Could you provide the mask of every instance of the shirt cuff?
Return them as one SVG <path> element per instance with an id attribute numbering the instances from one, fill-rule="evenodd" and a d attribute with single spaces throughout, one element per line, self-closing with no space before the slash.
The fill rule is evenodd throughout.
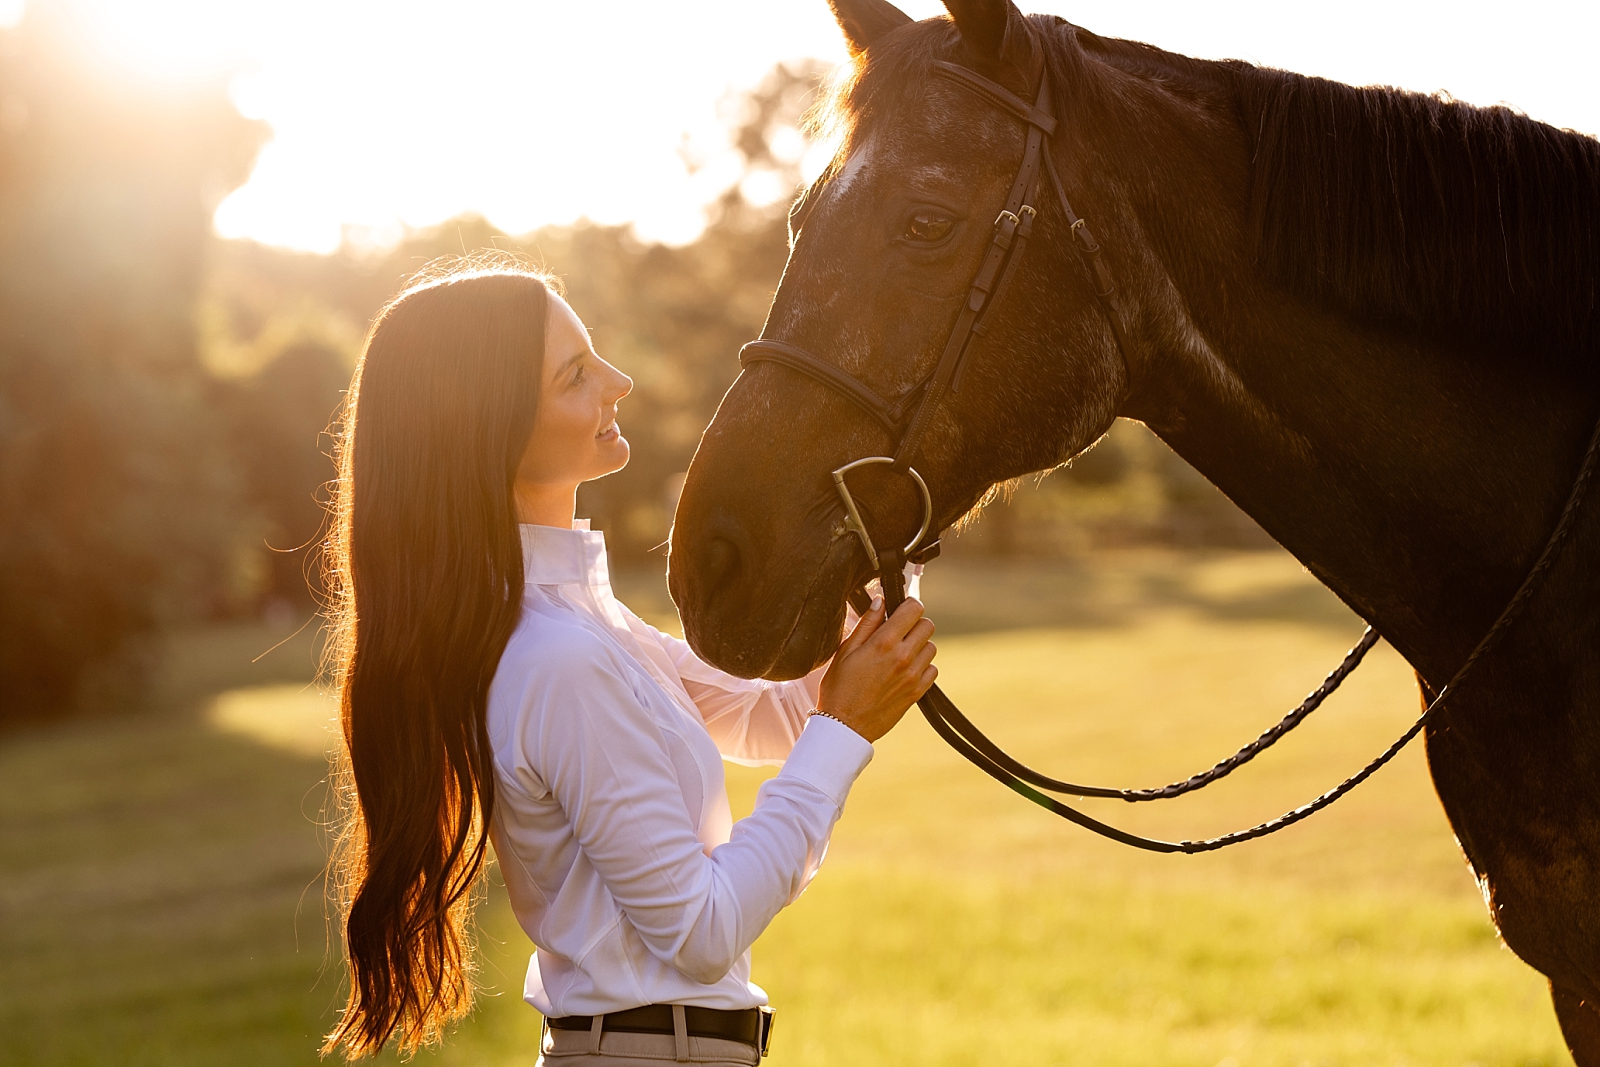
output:
<path id="1" fill-rule="evenodd" d="M 781 769 L 781 775 L 800 779 L 815 787 L 841 807 L 853 783 L 874 755 L 873 745 L 848 726 L 827 716 L 811 715 Z"/>

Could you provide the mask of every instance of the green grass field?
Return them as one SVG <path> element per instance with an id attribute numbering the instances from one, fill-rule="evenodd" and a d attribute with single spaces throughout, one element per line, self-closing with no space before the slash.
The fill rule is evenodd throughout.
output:
<path id="1" fill-rule="evenodd" d="M 1094 838 L 1023 802 L 945 750 L 915 713 L 885 741 L 855 792 L 820 878 L 755 946 L 756 976 L 780 1007 L 774 1067 L 991 1063 L 1227 1067 L 1386 1065 L 1514 1067 L 1567 1063 L 1541 978 L 1498 944 L 1430 786 L 1421 749 L 1409 752 L 1335 808 L 1273 839 L 1198 858 L 1137 853 Z M 305 634 L 251 665 L 279 635 L 247 627 L 183 637 L 156 711 L 11 734 L 0 745 L 0 1064 L 309 1064 L 341 998 L 321 887 L 325 700 L 308 686 L 313 651 Z M 1077 562 L 1002 566 L 950 559 L 933 566 L 925 596 L 940 627 L 942 683 L 967 711 L 1027 761 L 1060 774 L 1127 785 L 1157 785 L 1211 764 L 1297 703 L 1359 635 L 1359 623 L 1285 555 L 1123 552 Z M 1292 738 L 1205 794 L 1164 805 L 1095 804 L 1093 811 L 1141 832 L 1195 837 L 1247 825 L 1301 803 L 1360 765 L 1416 715 L 1416 687 L 1400 658 L 1385 646 Z M 519 998 L 529 947 L 494 887 L 482 912 L 484 1000 L 432 1063 L 486 1065 L 533 1064 L 539 1019 Z M 671 612 L 657 579 L 632 575 L 623 597 L 660 621 Z M 729 768 L 735 809 L 748 809 L 762 773 Z"/>

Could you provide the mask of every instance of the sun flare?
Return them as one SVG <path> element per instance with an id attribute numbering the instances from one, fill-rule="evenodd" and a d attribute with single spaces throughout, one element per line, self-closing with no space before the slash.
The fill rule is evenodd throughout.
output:
<path id="1" fill-rule="evenodd" d="M 215 220 L 219 234 L 326 252 L 350 237 L 382 244 L 405 230 L 475 211 L 512 233 L 585 218 L 607 223 L 632 222 L 643 236 L 675 243 L 693 239 L 704 225 L 705 205 L 740 177 L 717 105 L 731 93 L 755 84 L 774 63 L 808 56 L 839 63 L 845 51 L 824 0 L 708 0 L 688 6 L 629 0 L 599 0 L 583 5 L 475 0 L 448 5 L 370 0 L 54 0 L 108 60 L 166 81 L 228 77 L 240 111 L 269 124 L 274 133 L 249 182 L 222 203 Z M 1471 103 L 1510 102 L 1537 118 L 1585 131 L 1600 130 L 1600 103 L 1587 84 L 1586 43 L 1600 33 L 1600 5 L 1466 3 L 1471 16 L 1440 19 L 1434 5 L 1364 0 L 1338 7 L 1231 0 L 1202 8 L 1169 0 L 1131 6 L 1106 0 L 1039 0 L 1022 7 L 1055 11 L 1103 34 L 1139 39 L 1200 57 L 1231 56 L 1359 84 L 1384 83 L 1425 91 L 1444 89 Z M 916 19 L 941 14 L 937 0 L 909 0 L 900 6 Z M 0 28 L 21 19 L 27 0 L 0 0 Z M 745 191 L 765 200 L 787 196 L 789 190 L 753 187 Z"/>

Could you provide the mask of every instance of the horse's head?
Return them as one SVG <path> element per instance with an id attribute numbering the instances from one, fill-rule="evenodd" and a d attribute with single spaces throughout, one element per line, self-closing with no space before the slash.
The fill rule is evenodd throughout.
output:
<path id="1" fill-rule="evenodd" d="M 833 0 L 834 10 L 856 57 L 856 77 L 834 104 L 847 131 L 835 162 L 796 207 L 792 253 L 762 336 L 805 350 L 891 402 L 911 395 L 936 367 L 995 235 L 995 222 L 1018 175 L 1029 127 L 1016 113 L 937 65 L 957 63 L 1031 103 L 1048 66 L 1058 125 L 1050 146 L 1061 180 L 1085 215 L 1111 206 L 1083 176 L 1094 168 L 1073 128 L 1080 67 L 1069 27 L 1049 19 L 1026 19 L 1006 0 L 945 0 L 952 17 L 915 23 L 884 0 Z M 691 643 L 707 660 L 740 675 L 798 677 L 830 654 L 838 637 L 846 595 L 871 575 L 863 544 L 850 532 L 829 472 L 856 458 L 894 454 L 897 436 L 838 391 L 781 362 L 750 363 L 724 399 L 691 465 L 674 526 L 669 582 Z M 1092 444 L 1110 425 L 1127 390 L 1127 369 L 1061 205 L 1041 177 L 1031 239 L 965 358 L 956 389 L 940 397 L 910 458 L 932 492 L 934 532 L 959 519 L 998 482 L 1058 465 Z M 876 543 L 905 545 L 922 521 L 922 500 L 908 476 L 877 465 L 852 472 L 849 483 Z"/>

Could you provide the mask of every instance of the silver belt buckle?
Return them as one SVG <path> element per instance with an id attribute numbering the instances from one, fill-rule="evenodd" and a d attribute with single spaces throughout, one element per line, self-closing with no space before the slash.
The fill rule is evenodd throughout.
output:
<path id="1" fill-rule="evenodd" d="M 764 1059 L 768 1056 L 772 1031 L 776 1010 L 769 1005 L 758 1006 L 759 1016 L 758 1050 L 760 1057 Z"/>

